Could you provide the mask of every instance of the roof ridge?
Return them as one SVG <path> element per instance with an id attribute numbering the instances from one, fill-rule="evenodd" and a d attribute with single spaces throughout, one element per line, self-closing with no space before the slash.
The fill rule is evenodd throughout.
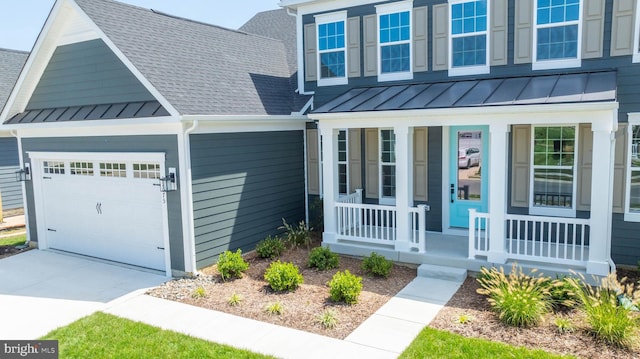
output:
<path id="1" fill-rule="evenodd" d="M 192 23 L 213 28 L 216 28 L 221 30 L 250 36 L 260 38 L 281 42 L 281 40 L 271 38 L 235 29 L 233 29 L 214 24 L 192 19 L 186 18 L 181 16 L 175 15 L 158 10 L 148 8 L 136 5 L 129 4 L 114 0 L 101 0 L 101 1 L 112 4 L 125 7 L 134 8 L 144 11 L 149 12 L 156 15 L 163 16 L 171 18 L 178 20 Z"/>

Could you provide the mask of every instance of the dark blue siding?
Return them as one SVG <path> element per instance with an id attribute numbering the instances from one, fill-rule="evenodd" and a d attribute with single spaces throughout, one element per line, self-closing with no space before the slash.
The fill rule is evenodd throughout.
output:
<path id="1" fill-rule="evenodd" d="M 16 180 L 15 172 L 19 170 L 19 161 L 17 141 L 15 137 L 9 137 L 5 138 L 0 138 L 0 189 L 2 197 L 2 207 L 4 210 L 22 208 L 23 206 L 21 182 L 17 181 Z"/>
<path id="2" fill-rule="evenodd" d="M 27 106 L 26 110 L 90 105 L 119 103 L 126 102 L 151 101 L 155 99 L 107 46 L 102 40 L 92 40 L 85 42 L 61 46 L 56 49 L 41 78 Z"/>
<path id="3" fill-rule="evenodd" d="M 177 139 L 177 135 L 151 135 L 147 136 L 126 136 L 92 137 L 39 138 L 22 138 L 23 158 L 28 161 L 27 151 L 50 152 L 164 152 L 166 156 L 165 166 L 179 168 L 179 161 Z M 184 271 L 184 254 L 182 220 L 182 213 L 179 190 L 167 193 L 168 219 L 170 242 L 171 264 L 173 270 Z M 32 182 L 27 182 L 26 191 L 31 240 L 37 241 L 36 224 L 37 220 L 34 209 L 33 187 Z"/>
<path id="4" fill-rule="evenodd" d="M 245 251 L 253 249 L 256 243 L 267 236 L 281 233 L 280 227 L 284 218 L 290 223 L 297 223 L 305 217 L 304 184 L 303 131 L 284 131 L 282 132 L 214 134 L 203 134 L 191 135 L 194 224 L 197 268 L 201 268 L 214 263 L 221 252 L 239 248 Z"/>
<path id="5" fill-rule="evenodd" d="M 612 241 L 611 254 L 612 258 L 616 264 L 639 265 L 640 257 L 640 223 L 636 222 L 625 222 L 623 214 L 614 214 L 612 224 Z"/>

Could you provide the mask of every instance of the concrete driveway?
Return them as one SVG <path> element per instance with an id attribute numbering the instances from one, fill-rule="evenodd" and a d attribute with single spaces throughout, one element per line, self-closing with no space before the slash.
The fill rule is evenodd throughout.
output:
<path id="1" fill-rule="evenodd" d="M 123 296 L 138 295 L 147 288 L 159 285 L 169 279 L 163 275 L 111 264 L 77 256 L 48 251 L 32 250 L 27 252 L 0 260 L 0 334 L 0 338 L 6 340 L 22 340 L 35 339 L 46 334 L 54 329 L 68 324 L 82 317 L 107 308 Z"/>

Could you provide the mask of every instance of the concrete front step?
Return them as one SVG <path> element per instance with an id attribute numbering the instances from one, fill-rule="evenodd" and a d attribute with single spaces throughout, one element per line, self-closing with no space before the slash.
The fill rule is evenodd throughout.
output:
<path id="1" fill-rule="evenodd" d="M 462 268 L 447 267 L 428 264 L 423 264 L 418 267 L 417 274 L 418 277 L 433 278 L 458 282 L 462 282 L 466 279 L 467 275 L 467 270 Z"/>

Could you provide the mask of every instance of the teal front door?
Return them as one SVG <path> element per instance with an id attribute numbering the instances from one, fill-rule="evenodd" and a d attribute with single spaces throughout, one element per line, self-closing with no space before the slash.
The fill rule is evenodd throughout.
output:
<path id="1" fill-rule="evenodd" d="M 469 228 L 469 209 L 475 209 L 480 212 L 487 212 L 488 206 L 488 165 L 489 161 L 488 148 L 488 126 L 451 126 L 450 131 L 450 180 L 448 184 L 450 217 L 450 227 Z"/>

